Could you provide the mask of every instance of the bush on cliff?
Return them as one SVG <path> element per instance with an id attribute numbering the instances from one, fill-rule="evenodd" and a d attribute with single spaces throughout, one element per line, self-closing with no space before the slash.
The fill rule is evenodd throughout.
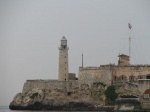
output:
<path id="1" fill-rule="evenodd" d="M 96 101 L 104 101 L 103 96 L 104 98 L 103 94 L 104 96 L 104 91 L 100 90 L 96 91 L 92 91 L 91 93 L 91 97 Z"/>
<path id="2" fill-rule="evenodd" d="M 37 91 L 36 93 L 33 93 L 32 96 L 29 97 L 32 99 L 33 99 L 38 96 L 38 95 Z"/>
<path id="3" fill-rule="evenodd" d="M 118 95 L 117 94 L 115 91 L 115 87 L 114 86 L 110 86 L 105 90 L 104 94 L 105 93 L 108 103 L 109 104 L 113 104 Z"/>

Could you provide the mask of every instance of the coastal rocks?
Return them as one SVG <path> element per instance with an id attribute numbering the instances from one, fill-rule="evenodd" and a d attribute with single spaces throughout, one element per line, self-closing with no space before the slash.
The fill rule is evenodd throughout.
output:
<path id="1" fill-rule="evenodd" d="M 58 99 L 60 100 L 53 98 L 51 98 L 49 97 L 50 93 L 48 96 L 48 91 L 38 89 L 37 87 L 36 89 L 34 89 L 25 93 L 19 93 L 15 96 L 13 100 L 10 104 L 9 108 L 13 110 L 40 110 L 54 107 L 55 106 L 61 105 L 60 106 L 60 107 L 65 104 L 65 100 L 63 99 Z M 53 92 L 52 94 L 54 94 Z"/>
<path id="2" fill-rule="evenodd" d="M 69 100 L 68 98 L 62 97 L 61 96 L 56 98 L 57 97 L 52 97 L 55 96 L 54 93 L 55 91 L 52 92 L 48 94 L 48 91 L 42 90 L 41 90 L 37 88 L 38 89 L 34 89 L 26 93 L 20 94 L 22 93 L 19 93 L 15 96 L 13 100 L 10 104 L 9 108 L 12 110 L 92 110 L 94 109 L 94 105 L 90 103 L 86 102 L 84 102 Z M 53 94 L 53 95 L 51 98 L 50 95 Z"/>
<path id="3" fill-rule="evenodd" d="M 33 89 L 33 90 L 26 93 L 20 94 L 22 93 L 19 93 L 15 96 L 13 100 L 10 104 L 10 108 L 15 107 L 13 106 L 19 107 L 17 106 L 21 107 L 25 107 L 33 104 L 36 102 L 40 102 L 43 101 L 43 100 L 45 96 L 45 94 L 43 90 L 37 89 Z"/>
<path id="4" fill-rule="evenodd" d="M 95 85 L 95 83 L 92 87 L 92 88 L 87 84 L 81 84 L 80 86 L 76 85 L 73 83 L 69 83 L 68 86 L 68 88 L 64 89 L 54 88 L 48 89 L 50 88 L 34 88 L 27 91 L 25 91 L 16 95 L 13 100 L 10 104 L 9 108 L 12 110 L 99 110 L 103 109 L 104 110 L 105 101 L 105 97 L 104 92 L 105 88 L 103 84 L 99 84 L 99 83 Z M 107 109 L 109 110 L 113 108 L 110 108 L 106 107 L 106 111 Z"/>

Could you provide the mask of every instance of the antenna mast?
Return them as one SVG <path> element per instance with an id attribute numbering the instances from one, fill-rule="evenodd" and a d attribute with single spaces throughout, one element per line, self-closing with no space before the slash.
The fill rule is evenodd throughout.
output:
<path id="1" fill-rule="evenodd" d="M 83 67 L 83 52 L 82 54 L 82 69 Z"/>
<path id="2" fill-rule="evenodd" d="M 129 58 L 131 58 L 131 35 L 129 33 Z M 129 21 L 128 26 L 131 31 L 132 26 L 131 25 Z"/>
<path id="3" fill-rule="evenodd" d="M 129 58 L 131 58 L 131 36 L 129 36 Z"/>

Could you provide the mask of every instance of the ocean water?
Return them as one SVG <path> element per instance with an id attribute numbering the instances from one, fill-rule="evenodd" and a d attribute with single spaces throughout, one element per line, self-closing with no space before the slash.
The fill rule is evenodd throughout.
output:
<path id="1" fill-rule="evenodd" d="M 107 112 L 105 111 L 37 111 L 23 110 L 10 110 L 9 107 L 6 107 L 2 106 L 4 107 L 0 106 L 0 112 Z"/>

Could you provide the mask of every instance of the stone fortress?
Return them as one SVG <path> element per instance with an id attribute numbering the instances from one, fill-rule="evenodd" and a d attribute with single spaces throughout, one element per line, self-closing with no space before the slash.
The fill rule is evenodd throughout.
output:
<path id="1" fill-rule="evenodd" d="M 86 84 L 91 87 L 94 82 L 102 82 L 109 86 L 110 85 L 112 84 L 112 79 L 113 79 L 112 75 L 112 71 L 111 66 L 95 67 L 79 67 L 79 76 L 77 79 L 75 73 L 68 73 L 69 69 L 68 64 L 68 52 L 69 48 L 67 45 L 67 39 L 63 36 L 61 40 L 61 43 L 59 49 L 59 63 L 58 76 L 58 80 L 27 80 L 25 84 L 24 85 L 22 93 L 23 91 L 23 93 L 31 90 L 35 88 L 45 89 L 43 88 L 50 89 L 55 89 L 53 88 L 62 89 L 66 89 L 66 92 L 73 93 L 70 91 L 74 88 L 74 84 L 75 85 L 80 87 L 82 84 Z"/>
<path id="2" fill-rule="evenodd" d="M 150 65 L 134 65 L 130 64 L 130 57 L 128 55 L 122 54 L 120 55 L 119 56 L 118 65 L 112 64 L 105 65 L 101 65 L 98 67 L 79 67 L 79 80 L 81 80 L 85 82 L 97 82 L 99 81 L 105 83 L 109 85 L 114 84 L 112 85 L 119 83 L 128 83 L 138 85 L 142 83 L 140 82 L 147 82 L 150 78 Z M 142 93 L 143 92 L 147 89 L 150 89 L 150 87 L 145 88 L 146 84 L 144 87 L 139 89 Z"/>
<path id="3" fill-rule="evenodd" d="M 130 64 L 130 57 L 124 54 L 119 55 L 118 65 L 113 64 L 101 65 L 98 67 L 79 67 L 78 79 L 74 73 L 68 73 L 69 69 L 68 64 L 68 51 L 69 49 L 67 45 L 67 39 L 63 36 L 61 40 L 61 43 L 59 49 L 59 61 L 58 80 L 27 80 L 24 84 L 23 88 L 22 93 L 17 94 L 14 99 L 12 103 L 11 101 L 10 107 L 13 108 L 17 105 L 18 107 L 18 105 L 23 107 L 27 105 L 33 104 L 34 100 L 35 100 L 33 96 L 35 96 L 40 99 L 36 100 L 39 101 L 37 102 L 42 101 L 42 104 L 44 100 L 44 102 L 53 100 L 58 101 L 57 103 L 51 105 L 67 105 L 66 104 L 66 102 L 86 102 L 94 104 L 94 105 L 105 104 L 105 98 L 104 91 L 107 87 L 111 85 L 115 85 L 118 90 L 123 89 L 120 93 L 126 94 L 126 91 L 123 93 L 124 90 L 124 89 L 131 92 L 135 94 L 136 95 L 131 95 L 135 97 L 144 99 L 143 102 L 143 108 L 145 105 L 145 108 L 150 107 L 150 103 L 148 99 L 150 98 L 150 65 L 134 65 Z M 43 96 L 41 100 L 41 96 L 40 93 L 44 94 L 44 98 Z M 38 93 L 40 89 L 43 92 Z M 58 102 L 61 102 L 61 104 L 57 104 Z M 98 96 L 96 95 L 101 94 Z M 31 93 L 32 90 L 32 95 Z"/>

